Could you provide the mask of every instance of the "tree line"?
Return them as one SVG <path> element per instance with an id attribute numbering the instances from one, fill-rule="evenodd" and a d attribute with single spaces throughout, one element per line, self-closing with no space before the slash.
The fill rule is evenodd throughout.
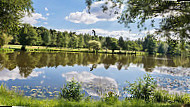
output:
<path id="1" fill-rule="evenodd" d="M 26 45 L 33 46 L 45 46 L 50 47 L 69 48 L 76 49 L 83 48 L 87 48 L 92 49 L 95 51 L 97 51 L 101 49 L 106 49 L 112 50 L 113 53 L 115 49 L 116 50 L 135 51 L 142 51 L 147 52 L 150 54 L 158 53 L 167 54 L 177 54 L 179 55 L 184 52 L 188 52 L 190 49 L 190 42 L 188 42 L 184 40 L 175 40 L 169 39 L 165 41 L 157 40 L 154 35 L 149 34 L 144 38 L 132 41 L 127 38 L 125 41 L 122 36 L 117 39 L 116 38 L 99 36 L 95 34 L 95 30 L 93 36 L 89 34 L 76 34 L 76 32 L 66 32 L 68 31 L 62 32 L 51 29 L 48 29 L 44 27 L 34 27 L 28 24 L 23 24 L 20 28 L 17 34 L 12 36 L 9 36 L 4 33 L 0 38 L 0 45 L 2 46 L 7 43 L 12 44 L 18 44 L 22 45 L 22 50 L 25 50 Z"/>

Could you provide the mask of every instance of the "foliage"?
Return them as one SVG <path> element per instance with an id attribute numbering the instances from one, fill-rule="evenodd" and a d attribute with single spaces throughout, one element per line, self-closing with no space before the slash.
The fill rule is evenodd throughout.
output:
<path id="1" fill-rule="evenodd" d="M 35 45 L 36 43 L 37 37 L 37 33 L 35 29 L 30 25 L 28 24 L 24 24 L 22 28 L 20 30 L 20 37 L 19 35 L 18 40 L 22 45 L 23 50 L 25 50 L 25 46 L 28 45 Z"/>
<path id="2" fill-rule="evenodd" d="M 150 97 L 153 97 L 155 88 L 156 88 L 156 83 L 152 77 L 151 78 L 150 74 L 147 74 L 143 77 L 143 81 L 140 77 L 138 80 L 139 81 L 134 81 L 134 83 L 127 82 L 129 83 L 129 86 L 123 89 L 126 90 L 129 94 L 133 95 L 130 97 L 137 99 L 142 99 L 146 101 L 148 101 L 152 98 Z"/>
<path id="3" fill-rule="evenodd" d="M 81 98 L 85 95 L 83 94 L 82 93 L 82 89 L 81 84 L 73 79 L 74 80 L 72 80 L 65 85 L 63 86 L 65 87 L 61 88 L 61 90 L 60 97 L 66 99 L 70 101 L 79 101 L 83 99 Z"/>
<path id="4" fill-rule="evenodd" d="M 90 48 L 92 48 L 92 49 L 97 51 L 98 50 L 101 48 L 101 43 L 95 40 L 90 40 L 92 41 L 88 41 L 90 42 L 88 43 Z"/>
<path id="5" fill-rule="evenodd" d="M 177 94 L 169 94 L 169 92 L 164 90 L 155 90 L 153 96 L 155 97 L 153 98 L 154 102 L 162 102 L 177 103 L 190 104 L 190 95 L 188 94 L 182 94 L 182 95 L 175 93 Z"/>
<path id="6" fill-rule="evenodd" d="M 125 49 L 125 43 L 122 36 L 120 36 L 118 42 L 118 46 L 119 44 L 120 48 Z"/>
<path id="7" fill-rule="evenodd" d="M 119 49 L 118 44 L 118 43 L 117 39 L 113 38 L 111 38 L 110 45 L 108 49 L 112 50 L 112 53 L 114 53 L 114 49 L 115 50 Z"/>
<path id="8" fill-rule="evenodd" d="M 188 55 L 189 50 L 188 43 L 187 41 L 176 41 L 175 45 L 171 42 L 175 40 L 162 41 L 164 45 L 160 44 L 160 41 L 157 41 L 153 35 L 149 35 L 149 34 L 143 39 L 133 40 L 129 40 L 128 37 L 125 41 L 122 36 L 118 39 L 110 37 L 94 36 L 92 36 L 88 34 L 77 34 L 73 32 L 62 32 L 50 29 L 50 30 L 47 29 L 43 27 L 33 27 L 30 25 L 24 24 L 24 25 L 20 27 L 20 31 L 18 35 L 14 35 L 12 41 L 9 43 L 14 44 L 20 44 L 24 46 L 27 45 L 43 46 L 50 47 L 71 48 L 75 49 L 78 48 L 90 48 L 89 41 L 96 41 L 100 43 L 99 46 L 101 47 L 94 49 L 96 48 L 92 48 L 95 50 L 106 49 L 112 50 L 112 54 L 116 50 L 123 49 L 121 50 L 134 51 L 142 51 L 147 52 L 151 54 L 155 53 L 157 50 L 162 51 L 164 47 L 164 54 L 176 54 L 181 55 L 179 54 L 186 52 Z M 30 40 L 33 39 L 33 42 L 28 42 L 26 40 Z M 27 35 L 22 33 L 27 33 L 26 32 L 28 29 Z M 157 43 L 158 45 L 158 50 L 157 47 Z M 31 35 L 28 34 L 31 33 Z M 23 42 L 25 40 L 26 42 Z M 25 32 L 24 31 L 25 28 Z"/>
<path id="9" fill-rule="evenodd" d="M 118 102 L 120 100 L 118 98 L 119 96 L 113 92 L 111 92 L 111 91 L 107 93 L 103 99 L 108 105 L 112 105 Z"/>
<path id="10" fill-rule="evenodd" d="M 156 47 L 156 40 L 153 35 L 147 35 L 145 38 L 145 40 L 143 44 L 143 49 L 149 53 L 150 54 L 151 54 L 155 53 Z"/>
<path id="11" fill-rule="evenodd" d="M 0 47 L 6 45 L 4 44 L 8 44 L 13 38 L 13 37 L 7 34 L 3 33 L 1 34 L 0 35 Z"/>
<path id="12" fill-rule="evenodd" d="M 78 39 L 76 35 L 74 34 L 73 33 L 70 39 L 69 46 L 69 47 L 73 48 L 77 48 L 78 46 Z"/>
<path id="13" fill-rule="evenodd" d="M 167 53 L 168 49 L 168 45 L 166 43 L 162 42 L 161 42 L 158 47 L 158 48 L 157 52 L 160 53 L 164 54 Z"/>
<path id="14" fill-rule="evenodd" d="M 155 19 L 156 17 L 161 16 L 163 17 L 160 23 L 161 28 L 157 31 L 162 35 L 168 37 L 171 39 L 172 35 L 171 32 L 175 33 L 175 37 L 176 36 L 180 38 L 190 38 L 189 34 L 190 30 L 189 31 L 190 15 L 190 3 L 188 2 L 167 1 L 159 0 L 151 0 L 153 1 L 147 0 L 126 0 L 128 1 L 122 0 L 108 0 L 110 1 L 114 4 L 109 7 L 107 6 L 103 6 L 102 9 L 103 7 L 102 11 L 111 11 L 107 9 L 111 9 L 117 6 L 118 7 L 122 8 L 122 5 L 126 7 L 127 8 L 124 8 L 122 13 L 119 18 L 119 20 L 118 22 L 127 26 L 131 23 L 137 23 L 137 27 L 139 28 L 141 27 L 145 29 L 146 30 L 147 29 L 144 25 L 145 21 L 149 19 L 150 21 L 151 19 L 151 26 L 154 27 Z M 90 10 L 90 6 L 93 2 L 94 1 L 105 1 L 103 0 L 86 0 L 86 4 L 89 8 Z M 138 19 L 140 20 L 135 20 Z"/>
<path id="15" fill-rule="evenodd" d="M 14 31 L 18 31 L 19 26 L 17 25 L 20 25 L 20 19 L 24 17 L 24 16 L 28 14 L 30 15 L 33 10 L 34 10 L 32 6 L 32 0 L 0 0 L 0 7 L 1 5 L 0 12 L 0 28 L 3 33 L 17 33 Z"/>

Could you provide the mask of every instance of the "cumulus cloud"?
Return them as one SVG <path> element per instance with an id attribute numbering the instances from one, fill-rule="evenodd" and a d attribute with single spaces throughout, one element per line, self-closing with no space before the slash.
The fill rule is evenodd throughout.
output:
<path id="1" fill-rule="evenodd" d="M 27 23 L 33 25 L 39 23 L 38 19 L 39 21 L 39 19 L 43 20 L 47 20 L 48 19 L 41 14 L 39 13 L 32 13 L 32 15 L 30 16 L 26 14 L 24 18 L 21 19 L 22 24 L 23 23 Z"/>
<path id="2" fill-rule="evenodd" d="M 49 8 L 45 7 L 45 11 L 48 11 L 48 9 Z"/>
<path id="3" fill-rule="evenodd" d="M 143 38 L 147 35 L 144 34 L 148 31 L 142 31 L 142 32 L 138 34 L 136 33 L 132 33 L 129 31 L 122 30 L 110 31 L 105 30 L 101 29 L 83 29 L 77 30 L 61 29 L 55 29 L 62 32 L 66 31 L 71 32 L 69 31 L 76 32 L 76 34 L 92 34 L 92 30 L 95 30 L 97 35 L 107 37 L 105 36 L 113 37 L 119 39 L 120 35 L 121 36 L 125 39 L 129 38 L 131 40 L 137 40 L 139 38 Z M 154 31 L 150 31 L 151 33 Z"/>
<path id="4" fill-rule="evenodd" d="M 43 23 L 47 25 L 48 23 L 49 22 L 45 22 Z"/>
<path id="5" fill-rule="evenodd" d="M 74 23 L 80 23 L 89 24 L 93 24 L 99 21 L 113 21 L 117 20 L 117 18 L 119 15 L 119 13 L 121 13 L 123 8 L 115 7 L 111 9 L 110 8 L 114 5 L 110 1 L 106 4 L 104 3 L 108 0 L 103 0 L 105 1 L 101 1 L 95 2 L 91 5 L 90 14 L 88 12 L 88 8 L 84 9 L 82 12 L 78 12 L 70 13 L 70 15 L 65 17 L 65 19 Z M 108 7 L 108 10 L 107 10 L 103 12 L 102 10 L 103 10 L 102 6 L 104 6 Z M 118 13 L 118 14 L 114 14 L 117 13 Z"/>
<path id="6" fill-rule="evenodd" d="M 5 69 L 1 71 L 0 72 L 0 80 L 3 81 L 7 81 L 11 79 L 13 80 L 18 79 L 27 79 L 25 78 L 22 76 L 21 76 L 19 72 L 20 72 L 18 68 L 13 69 L 15 70 L 10 71 L 6 69 Z M 41 72 L 39 72 L 33 71 L 29 76 L 28 78 L 33 77 L 37 77 L 41 74 L 43 73 Z"/>

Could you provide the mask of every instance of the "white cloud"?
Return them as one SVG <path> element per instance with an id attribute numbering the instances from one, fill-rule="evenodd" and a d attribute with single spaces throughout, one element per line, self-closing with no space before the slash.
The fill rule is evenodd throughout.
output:
<path id="1" fill-rule="evenodd" d="M 82 11 L 83 12 L 78 12 L 70 13 L 70 15 L 65 17 L 65 19 L 74 23 L 80 23 L 89 24 L 93 24 L 99 21 L 114 21 L 118 19 L 116 18 L 120 15 L 119 14 L 115 14 L 115 12 L 121 13 L 123 8 L 122 6 L 121 10 L 119 7 L 115 7 L 111 9 L 109 8 L 114 5 L 111 3 L 113 2 L 108 2 L 108 4 L 106 4 L 104 3 L 108 0 L 103 0 L 105 1 L 94 2 L 91 6 L 90 13 L 89 15 L 88 10 L 87 8 Z M 107 6 L 108 8 L 108 10 L 104 12 L 101 10 L 103 9 L 102 6 Z"/>
<path id="2" fill-rule="evenodd" d="M 45 11 L 48 11 L 48 9 L 49 8 L 45 7 Z"/>
<path id="3" fill-rule="evenodd" d="M 84 29 L 76 30 L 62 29 L 55 29 L 62 32 L 66 31 L 71 32 L 69 31 L 76 32 L 76 34 L 81 34 L 79 33 L 86 34 L 91 34 L 92 36 L 92 30 L 95 30 L 97 35 L 107 37 L 105 36 L 113 37 L 119 39 L 119 38 L 121 35 L 124 39 L 129 38 L 131 40 L 137 40 L 139 38 L 143 38 L 147 35 L 145 33 L 147 32 L 143 31 L 142 32 L 138 34 L 136 33 L 132 33 L 128 31 L 122 30 L 113 31 L 109 31 L 101 29 Z"/>
<path id="4" fill-rule="evenodd" d="M 38 19 L 39 21 L 39 19 L 43 20 L 47 20 L 47 18 L 43 17 L 43 15 L 39 13 L 32 13 L 31 16 L 29 16 L 26 14 L 24 18 L 21 19 L 22 23 L 27 23 L 33 25 L 39 23 Z"/>
<path id="5" fill-rule="evenodd" d="M 47 13 L 46 16 L 49 16 L 51 14 Z"/>
<path id="6" fill-rule="evenodd" d="M 47 25 L 48 23 L 49 22 L 45 22 L 43 23 Z"/>

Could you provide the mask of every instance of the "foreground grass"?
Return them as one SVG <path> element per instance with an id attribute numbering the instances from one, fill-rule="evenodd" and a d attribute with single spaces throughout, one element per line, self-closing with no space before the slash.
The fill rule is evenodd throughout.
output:
<path id="1" fill-rule="evenodd" d="M 0 106 L 33 106 L 37 107 L 46 106 L 56 106 L 73 107 L 85 107 L 83 106 L 89 107 L 93 107 L 91 106 L 97 107 L 95 106 L 102 107 L 107 107 L 111 106 L 113 107 L 118 106 L 116 107 L 124 106 L 124 107 L 128 106 L 132 106 L 136 107 L 139 106 L 150 107 L 154 107 L 163 106 L 161 107 L 175 106 L 179 107 L 183 105 L 182 104 L 176 103 L 171 103 L 173 104 L 167 103 L 160 103 L 150 102 L 146 102 L 143 100 L 134 100 L 136 99 L 130 100 L 121 100 L 123 101 L 118 100 L 118 101 L 112 104 L 110 104 L 104 101 L 100 100 L 96 101 L 97 100 L 85 99 L 79 102 L 67 101 L 63 99 L 43 99 L 29 98 L 19 94 L 13 91 L 6 89 L 5 86 L 1 85 L 0 90 Z"/>

